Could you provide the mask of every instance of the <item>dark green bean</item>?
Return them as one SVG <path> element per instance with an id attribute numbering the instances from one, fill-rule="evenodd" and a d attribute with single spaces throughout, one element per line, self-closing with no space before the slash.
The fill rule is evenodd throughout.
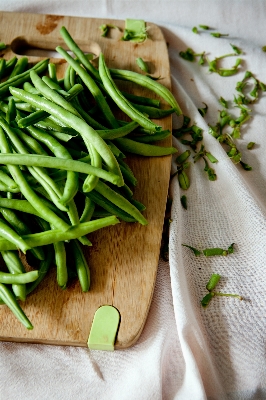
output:
<path id="1" fill-rule="evenodd" d="M 54 248 L 55 256 L 55 261 L 57 272 L 57 282 L 59 286 L 63 289 L 65 289 L 67 284 L 68 279 L 68 275 L 66 261 L 66 252 L 64 242 L 60 241 L 53 244 Z"/>
<path id="2" fill-rule="evenodd" d="M 38 270 L 39 274 L 37 279 L 33 282 L 28 284 L 26 284 L 26 293 L 27 295 L 31 293 L 39 284 L 44 278 L 46 276 L 49 269 L 54 258 L 54 254 L 53 247 L 52 245 L 48 245 L 47 247 L 46 245 L 45 258 L 41 262 Z"/>
<path id="3" fill-rule="evenodd" d="M 15 297 L 12 293 L 4 284 L 0 283 L 0 297 L 4 302 L 10 309 L 14 314 L 19 321 L 28 329 L 33 329 L 33 327 L 31 323 L 18 303 Z"/>
<path id="4" fill-rule="evenodd" d="M 79 244 L 76 240 L 74 240 L 70 242 L 70 246 L 73 256 L 73 262 L 75 263 L 76 269 L 81 287 L 81 288 L 83 292 L 87 292 L 89 290 L 90 284 L 90 271 L 82 250 Z"/>
<path id="5" fill-rule="evenodd" d="M 95 205 L 93 201 L 90 198 L 86 197 L 85 196 L 85 201 L 84 208 L 82 214 L 80 218 L 80 223 L 90 221 L 92 217 L 93 213 L 95 209 Z"/>
<path id="6" fill-rule="evenodd" d="M 131 103 L 136 109 L 143 113 L 148 115 L 150 119 L 151 118 L 158 119 L 163 118 L 174 113 L 175 112 L 175 108 L 165 109 L 156 108 L 151 106 L 141 105 L 133 103 Z"/>
<path id="7" fill-rule="evenodd" d="M 142 96 L 140 96 L 121 91 L 121 92 L 127 99 L 133 103 L 148 106 L 159 108 L 160 106 L 160 100 Z"/>
<path id="8" fill-rule="evenodd" d="M 17 251 L 2 251 L 1 254 L 6 265 L 8 269 L 11 274 L 20 274 L 25 273 L 25 269 L 19 257 L 19 255 Z M 12 287 L 13 292 L 18 300 L 25 301 L 26 297 L 26 285 L 24 284 L 13 284 Z"/>
<path id="9" fill-rule="evenodd" d="M 177 152 L 176 148 L 172 147 L 165 147 L 148 144 L 144 143 L 136 142 L 130 139 L 126 138 L 118 138 L 114 140 L 114 143 L 118 145 L 121 150 L 127 152 L 136 154 L 144 156 L 162 156 L 169 155 L 173 154 Z"/>
<path id="10" fill-rule="evenodd" d="M 0 218 L 0 236 L 8 240 L 16 245 L 16 248 L 19 248 L 23 253 L 27 253 L 25 252 L 30 249 L 30 246 L 25 242 L 21 236 L 17 234 L 15 230 L 10 227 L 4 220 Z"/>
<path id="11" fill-rule="evenodd" d="M 130 118 L 138 123 L 145 128 L 155 131 L 161 130 L 161 127 L 155 124 L 148 118 L 142 113 L 135 108 L 122 94 L 114 82 L 108 69 L 105 62 L 104 57 L 102 53 L 100 53 L 99 58 L 99 71 L 101 79 L 105 88 L 110 96 L 121 110 L 127 114 Z"/>
<path id="12" fill-rule="evenodd" d="M 136 129 L 139 125 L 137 122 L 133 121 L 119 128 L 107 130 L 97 130 L 97 133 L 104 139 L 108 139 L 110 140 L 128 135 L 130 133 Z"/>
<path id="13" fill-rule="evenodd" d="M 135 141 L 143 143 L 150 143 L 158 141 L 163 140 L 168 137 L 171 136 L 171 131 L 169 130 L 163 130 L 161 131 L 156 133 L 152 135 L 148 134 L 149 135 L 132 135 L 131 139 L 132 138 Z"/>

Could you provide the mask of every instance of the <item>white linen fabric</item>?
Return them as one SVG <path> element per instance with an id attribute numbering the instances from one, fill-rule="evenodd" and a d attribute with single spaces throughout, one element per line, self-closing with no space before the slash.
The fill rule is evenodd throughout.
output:
<path id="1" fill-rule="evenodd" d="M 265 62 L 266 56 L 262 49 L 266 43 L 265 34 L 266 2 L 260 1 L 150 1 L 70 1 L 11 0 L 7 1 L 0 0 L 0 8 L 5 11 L 28 12 L 121 19 L 130 18 L 142 18 L 160 26 L 168 43 L 172 80 L 172 90 L 184 113 L 203 130 L 205 147 L 219 160 L 214 166 L 217 176 L 216 182 L 209 181 L 201 161 L 191 165 L 189 172 L 191 187 L 185 192 L 181 190 L 176 178 L 171 179 L 170 192 L 173 201 L 171 214 L 169 263 L 160 261 L 154 296 L 146 324 L 138 342 L 129 349 L 110 353 L 79 348 L 11 343 L 0 343 L 0 398 L 23 400 L 44 399 L 149 400 L 201 400 L 206 399 L 255 400 L 266 399 L 265 331 L 266 325 L 265 265 L 266 239 L 265 207 L 266 189 L 266 143 L 265 94 L 261 94 L 259 101 L 251 105 L 252 117 L 242 130 L 242 136 L 237 142 L 244 161 L 252 166 L 252 171 L 246 171 L 238 165 L 234 165 L 221 145 L 208 132 L 208 124 L 215 125 L 221 108 L 220 96 L 229 101 L 230 111 L 238 115 L 239 111 L 233 106 L 236 82 L 242 80 L 246 70 L 250 70 L 261 82 L 266 82 Z M 197 53 L 204 51 L 210 59 L 232 52 L 231 43 L 242 49 L 243 64 L 236 76 L 224 77 L 208 72 L 208 65 L 200 66 L 197 62 L 191 63 L 180 58 L 179 52 L 190 47 Z M 199 302 L 207 292 L 205 286 L 212 272 L 222 275 L 217 291 L 242 294 L 244 301 L 233 298 L 215 297 L 205 310 Z M 183 243 L 199 249 L 211 247 L 226 247 L 235 242 L 235 252 L 225 257 L 196 257 Z M 219 38 L 212 37 L 209 31 L 200 30 L 196 35 L 191 29 L 200 24 L 209 25 L 215 31 L 230 35 Z M 179 197 L 186 193 L 188 201 L 188 210 L 182 208 Z M 197 111 L 205 103 L 209 106 L 204 119 Z M 235 58 L 223 59 L 222 65 L 232 67 Z M 175 137 L 173 141 L 180 151 L 185 148 Z M 248 151 L 245 146 L 252 141 L 256 143 L 254 149 Z M 179 120 L 174 117 L 174 127 L 178 126 Z M 173 158 L 173 173 L 176 168 Z"/>

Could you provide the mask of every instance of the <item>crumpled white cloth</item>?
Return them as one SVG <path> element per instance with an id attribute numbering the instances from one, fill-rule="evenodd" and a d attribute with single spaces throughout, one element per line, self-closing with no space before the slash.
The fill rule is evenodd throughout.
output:
<path id="1" fill-rule="evenodd" d="M 243 78 L 245 70 L 251 70 L 260 81 L 266 82 L 265 64 L 266 56 L 261 49 L 266 43 L 265 32 L 266 3 L 262 0 L 252 1 L 145 1 L 69 1 L 11 0 L 0 3 L 3 11 L 31 12 L 120 19 L 139 18 L 159 24 L 168 43 L 172 78 L 172 89 L 185 114 L 204 131 L 204 145 L 219 161 L 214 166 L 218 179 L 213 183 L 207 179 L 202 162 L 191 165 L 189 172 L 191 185 L 186 193 L 181 190 L 176 179 L 171 180 L 170 193 L 173 199 L 170 230 L 170 263 L 160 261 L 154 296 L 146 324 L 138 342 L 129 349 L 112 353 L 95 351 L 79 348 L 9 343 L 0 343 L 0 397 L 5 399 L 30 400 L 37 399 L 124 400 L 201 400 L 205 399 L 258 400 L 266 398 L 265 330 L 266 326 L 265 277 L 266 226 L 265 222 L 266 174 L 266 144 L 265 93 L 252 107 L 252 117 L 242 130 L 242 137 L 238 141 L 238 148 L 243 152 L 243 160 L 254 168 L 248 172 L 233 164 L 222 147 L 208 132 L 208 124 L 215 125 L 221 106 L 218 101 L 220 97 L 230 101 L 231 108 L 237 81 Z M 208 72 L 208 67 L 185 61 L 179 57 L 179 52 L 190 47 L 197 52 L 205 51 L 210 59 L 232 52 L 231 43 L 243 49 L 243 65 L 237 75 L 225 78 Z M 206 310 L 201 307 L 200 300 L 206 293 L 205 287 L 211 273 L 219 273 L 222 277 L 216 290 L 229 293 L 238 293 L 244 297 L 244 302 L 234 298 L 215 297 Z M 235 242 L 235 252 L 226 257 L 196 257 L 183 243 L 197 248 L 218 247 L 226 248 Z M 208 25 L 216 31 L 230 35 L 219 39 L 213 38 L 208 31 L 192 32 L 192 28 L 201 24 Z M 182 193 L 187 195 L 188 209 L 183 209 L 179 200 Z M 205 103 L 209 106 L 205 119 L 197 111 Z M 231 67 L 235 58 L 223 59 L 223 65 Z M 250 140 L 256 143 L 253 150 L 245 149 Z M 184 147 L 174 138 L 174 145 L 182 151 Z M 174 119 L 174 127 L 179 122 Z"/>

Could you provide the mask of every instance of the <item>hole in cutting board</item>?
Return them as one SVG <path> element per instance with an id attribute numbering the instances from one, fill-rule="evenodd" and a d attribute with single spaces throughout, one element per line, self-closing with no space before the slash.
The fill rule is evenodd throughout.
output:
<path id="1" fill-rule="evenodd" d="M 56 47 L 60 45 L 66 50 L 68 50 L 65 44 L 59 40 L 55 42 L 51 41 L 47 42 L 40 41 L 33 38 L 18 37 L 13 40 L 11 44 L 11 48 L 14 53 L 18 55 L 24 56 L 28 56 L 48 58 L 63 58 L 55 49 Z M 100 46 L 95 42 L 91 41 L 87 41 L 83 43 L 77 42 L 78 45 L 85 54 L 91 54 L 93 59 L 97 59 L 101 51 Z M 69 54 L 75 57 L 71 51 Z"/>

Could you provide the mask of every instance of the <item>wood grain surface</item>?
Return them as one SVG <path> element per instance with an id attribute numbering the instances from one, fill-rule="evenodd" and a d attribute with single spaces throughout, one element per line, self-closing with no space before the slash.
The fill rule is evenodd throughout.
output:
<path id="1" fill-rule="evenodd" d="M 86 346 L 95 310 L 102 305 L 112 305 L 119 310 L 121 317 L 115 348 L 127 348 L 135 343 L 143 329 L 149 309 L 154 290 L 169 181 L 171 161 L 171 156 L 161 157 L 146 157 L 127 155 L 126 161 L 131 167 L 138 180 L 137 186 L 134 190 L 134 197 L 146 205 L 144 214 L 148 221 L 147 227 L 136 223 L 124 223 L 93 233 L 89 237 L 93 245 L 85 249 L 91 272 L 91 290 L 87 293 L 82 293 L 78 281 L 72 282 L 64 292 L 57 286 L 54 267 L 47 277 L 22 306 L 34 326 L 33 331 L 27 331 L 16 319 L 5 305 L 0 306 L 0 340 L 74 346 Z M 35 62 L 50 55 L 50 61 L 56 63 L 60 76 L 64 74 L 66 63 L 58 55 L 54 57 L 55 47 L 59 44 L 66 48 L 59 33 L 60 27 L 64 25 L 82 49 L 95 53 L 95 64 L 100 50 L 104 53 L 108 67 L 134 70 L 140 72 L 135 61 L 138 56 L 149 62 L 151 73 L 162 78 L 160 82 L 170 89 L 170 77 L 167 47 L 162 32 L 158 26 L 147 22 L 149 29 L 149 38 L 144 44 L 136 44 L 119 40 L 121 33 L 117 30 L 112 30 L 110 37 L 102 38 L 99 26 L 104 23 L 111 23 L 124 30 L 124 21 L 82 18 L 63 16 L 0 12 L 0 40 L 8 45 L 7 49 L 1 53 L 8 60 L 15 54 L 19 57 L 26 54 L 31 62 Z M 135 85 L 118 82 L 119 87 L 133 93 L 151 96 L 148 91 Z M 170 116 L 156 122 L 166 129 L 171 129 L 172 120 Z M 171 145 L 171 139 L 167 139 L 159 144 Z"/>

